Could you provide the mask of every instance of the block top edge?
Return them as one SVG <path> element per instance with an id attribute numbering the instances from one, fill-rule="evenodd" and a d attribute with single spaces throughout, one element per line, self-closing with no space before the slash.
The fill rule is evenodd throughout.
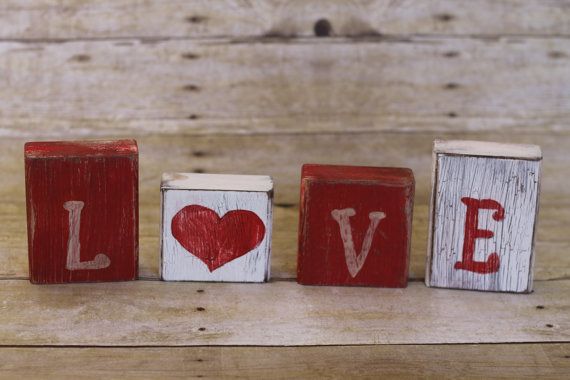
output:
<path id="1" fill-rule="evenodd" d="M 342 165 L 331 165 L 309 164 L 304 164 L 302 168 L 302 180 L 309 179 L 331 181 L 340 181 L 344 180 L 351 181 L 359 181 L 363 182 L 370 181 L 376 181 L 398 186 L 407 186 L 414 183 L 414 177 L 413 172 L 410 168 L 387 167 L 354 166 Z"/>
<path id="2" fill-rule="evenodd" d="M 83 157 L 98 156 L 130 156 L 138 154 L 138 148 L 136 140 L 132 139 L 124 139 L 122 140 L 95 140 L 73 141 L 49 141 L 27 142 L 24 147 L 25 157 L 28 158 Z"/>
<path id="3" fill-rule="evenodd" d="M 538 160 L 542 159 L 542 152 L 540 146 L 529 144 L 517 144 L 479 141 L 463 140 L 435 140 L 433 147 L 434 154 L 444 154 L 465 155 L 487 157 L 508 158 L 532 160 Z"/>
<path id="4" fill-rule="evenodd" d="M 161 189 L 200 190 L 240 191 L 261 192 L 268 192 L 273 190 L 273 181 L 270 176 L 258 175 L 215 174 L 189 173 L 176 173 L 170 172 L 162 174 Z"/>

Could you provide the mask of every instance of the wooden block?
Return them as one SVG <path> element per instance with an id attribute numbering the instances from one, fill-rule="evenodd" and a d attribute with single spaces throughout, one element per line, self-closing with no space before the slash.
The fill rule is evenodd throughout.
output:
<path id="1" fill-rule="evenodd" d="M 162 177 L 161 278 L 166 281 L 210 281 L 233 282 L 263 282 L 269 279 L 272 224 L 273 180 L 267 176 L 166 173 Z"/>
<path id="2" fill-rule="evenodd" d="M 304 165 L 302 169 L 298 261 L 298 283 L 309 285 L 353 285 L 387 287 L 407 287 L 414 191 L 414 178 L 411 169 L 318 165 Z"/>
<path id="3" fill-rule="evenodd" d="M 472 141 L 435 141 L 433 155 L 434 165 L 432 181 L 426 285 L 437 287 L 509 292 L 532 292 L 535 233 L 537 217 L 542 154 L 540 147 L 533 145 L 505 144 Z"/>
<path id="4" fill-rule="evenodd" d="M 30 282 L 40 284 L 133 280 L 137 278 L 138 268 L 138 148 L 135 140 L 109 141 L 31 142 L 25 144 L 25 163 L 29 262 Z"/>

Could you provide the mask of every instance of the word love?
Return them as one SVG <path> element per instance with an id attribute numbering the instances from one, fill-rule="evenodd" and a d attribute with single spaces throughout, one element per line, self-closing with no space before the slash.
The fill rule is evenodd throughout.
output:
<path id="1" fill-rule="evenodd" d="M 426 285 L 437 287 L 512 292 L 532 292 L 532 270 L 540 172 L 541 152 L 538 146 L 504 144 L 462 141 L 436 141 L 434 145 L 434 187 L 432 191 L 432 199 L 429 231 L 428 264 L 426 270 Z"/>
<path id="2" fill-rule="evenodd" d="M 162 225 L 161 229 L 162 243 L 161 277 L 165 281 L 220 281 L 243 282 L 261 282 L 269 280 L 269 264 L 272 223 L 272 196 L 273 184 L 270 177 L 260 176 L 167 173 L 163 175 L 161 187 L 162 197 Z"/>
<path id="3" fill-rule="evenodd" d="M 119 140 L 113 141 L 70 142 L 42 142 L 26 143 L 25 151 L 26 191 L 30 272 L 30 281 L 39 284 L 104 281 L 120 281 L 136 279 L 138 271 L 138 150 L 135 140 Z"/>
<path id="4" fill-rule="evenodd" d="M 462 141 L 435 141 L 434 146 L 426 277 L 427 286 L 488 291 L 532 292 L 535 235 L 542 154 L 538 146 Z M 134 280 L 138 273 L 138 148 L 134 140 L 80 142 L 34 142 L 24 145 L 30 281 L 39 284 L 77 282 Z M 307 164 L 302 167 L 301 178 L 297 275 L 299 284 L 392 287 L 407 287 L 415 181 L 411 169 Z M 164 173 L 161 185 L 161 278 L 166 281 L 204 281 L 263 282 L 269 280 L 273 205 L 273 181 L 267 176 Z"/>
<path id="5" fill-rule="evenodd" d="M 354 285 L 388 287 L 405 287 L 407 283 L 411 230 L 412 209 L 414 193 L 414 178 L 410 169 L 317 165 L 304 165 L 302 169 L 298 267 L 298 283 L 310 285 Z"/>

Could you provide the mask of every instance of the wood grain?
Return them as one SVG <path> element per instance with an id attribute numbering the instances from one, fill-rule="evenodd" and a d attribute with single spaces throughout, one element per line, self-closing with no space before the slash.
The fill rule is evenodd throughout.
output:
<path id="1" fill-rule="evenodd" d="M 291 42 L 237 43 L 230 40 L 162 40 L 151 43 L 137 40 L 105 41 L 72 41 L 61 43 L 0 42 L 0 71 L 11 73 L 0 80 L 0 137 L 101 137 L 150 134 L 213 134 L 351 132 L 381 131 L 408 132 L 502 131 L 517 132 L 567 132 L 567 111 L 570 107 L 570 71 L 568 65 L 570 38 L 504 38 L 492 39 L 415 37 L 404 40 L 322 43 Z"/>
<path id="2" fill-rule="evenodd" d="M 570 344 L 495 344 L 491 345 L 412 345 L 301 347 L 179 347 L 113 348 L 0 348 L 0 378 L 31 377 L 46 379 L 97 379 L 117 376 L 123 379 L 154 379 L 158 376 L 163 379 L 192 377 L 208 379 L 231 378 L 270 378 L 281 379 L 350 378 L 365 379 L 382 377 L 439 379 L 502 378 L 533 379 L 540 377 L 546 379 L 565 378 L 570 370 Z M 77 363 L 81 363 L 81 371 L 77 371 Z"/>
<path id="3" fill-rule="evenodd" d="M 497 2 L 492 0 L 434 0 L 419 4 L 412 0 L 395 1 L 385 0 L 370 0 L 336 1 L 316 0 L 308 1 L 296 0 L 247 1 L 229 0 L 218 1 L 198 0 L 191 1 L 175 0 L 168 1 L 104 0 L 94 2 L 63 0 L 55 2 L 37 0 L 25 2 L 14 0 L 4 0 L 0 6 L 0 37 L 18 39 L 85 39 L 127 37 L 164 38 L 184 38 L 232 36 L 237 38 L 252 37 L 268 37 L 285 38 L 334 35 L 355 38 L 372 38 L 387 34 L 440 34 L 457 35 L 472 34 L 484 36 L 502 34 L 513 35 L 570 35 L 570 28 L 567 21 L 570 16 L 565 0 L 534 0 Z M 328 28 L 317 24 L 318 20 L 328 20 Z"/>
<path id="4" fill-rule="evenodd" d="M 536 282 L 535 293 L 529 295 L 473 292 L 427 288 L 422 282 L 413 282 L 405 289 L 386 289 L 354 287 L 321 287 L 301 286 L 288 280 L 261 284 L 186 283 L 153 281 L 35 286 L 24 280 L 3 280 L 0 289 L 0 341 L 5 345 L 77 345 L 88 346 L 193 345 L 298 345 L 479 343 L 492 342 L 567 342 L 570 338 L 570 280 Z"/>
<path id="5" fill-rule="evenodd" d="M 340 342 L 348 347 L 100 347 L 0 347 L 0 377 L 85 378 L 227 377 L 296 378 L 397 377 L 458 378 L 472 377 L 565 378 L 568 373 L 568 344 L 499 344 L 518 341 L 569 341 L 570 240 L 567 227 L 570 222 L 568 171 L 570 89 L 570 9 L 566 0 L 434 0 L 420 3 L 412 0 L 293 0 L 243 1 L 239 0 L 147 1 L 8 0 L 0 2 L 0 131 L 1 171 L 0 198 L 0 344 L 139 345 L 150 344 L 296 344 Z M 543 181 L 535 274 L 536 281 L 536 293 L 523 296 L 427 289 L 416 280 L 406 291 L 301 287 L 285 280 L 262 285 L 168 284 L 152 281 L 117 284 L 31 287 L 27 282 L 22 140 L 73 138 L 137 137 L 141 148 L 140 273 L 146 279 L 158 278 L 160 175 L 165 170 L 274 175 L 276 183 L 273 276 L 282 279 L 295 277 L 297 206 L 301 162 L 412 167 L 417 181 L 410 274 L 413 279 L 423 278 L 426 242 L 431 144 L 435 137 L 541 144 L 544 152 Z M 492 345 L 375 345 L 396 342 L 442 342 L 459 340 L 496 342 Z M 375 346 L 353 346 L 368 341 Z"/>

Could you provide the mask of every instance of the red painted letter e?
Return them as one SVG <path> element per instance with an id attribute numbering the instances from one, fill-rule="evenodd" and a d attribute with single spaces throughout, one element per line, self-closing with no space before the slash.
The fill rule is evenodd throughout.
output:
<path id="1" fill-rule="evenodd" d="M 474 261 L 473 257 L 475 248 L 476 239 L 480 238 L 489 239 L 495 235 L 492 231 L 478 228 L 479 210 L 483 209 L 496 210 L 492 216 L 494 220 L 499 221 L 503 220 L 505 216 L 505 211 L 501 204 L 494 200 L 490 199 L 483 199 L 481 200 L 465 197 L 460 200 L 467 206 L 464 234 L 463 255 L 462 260 L 455 263 L 454 268 L 483 274 L 494 273 L 498 271 L 500 264 L 499 256 L 495 252 L 490 254 L 486 261 Z"/>

